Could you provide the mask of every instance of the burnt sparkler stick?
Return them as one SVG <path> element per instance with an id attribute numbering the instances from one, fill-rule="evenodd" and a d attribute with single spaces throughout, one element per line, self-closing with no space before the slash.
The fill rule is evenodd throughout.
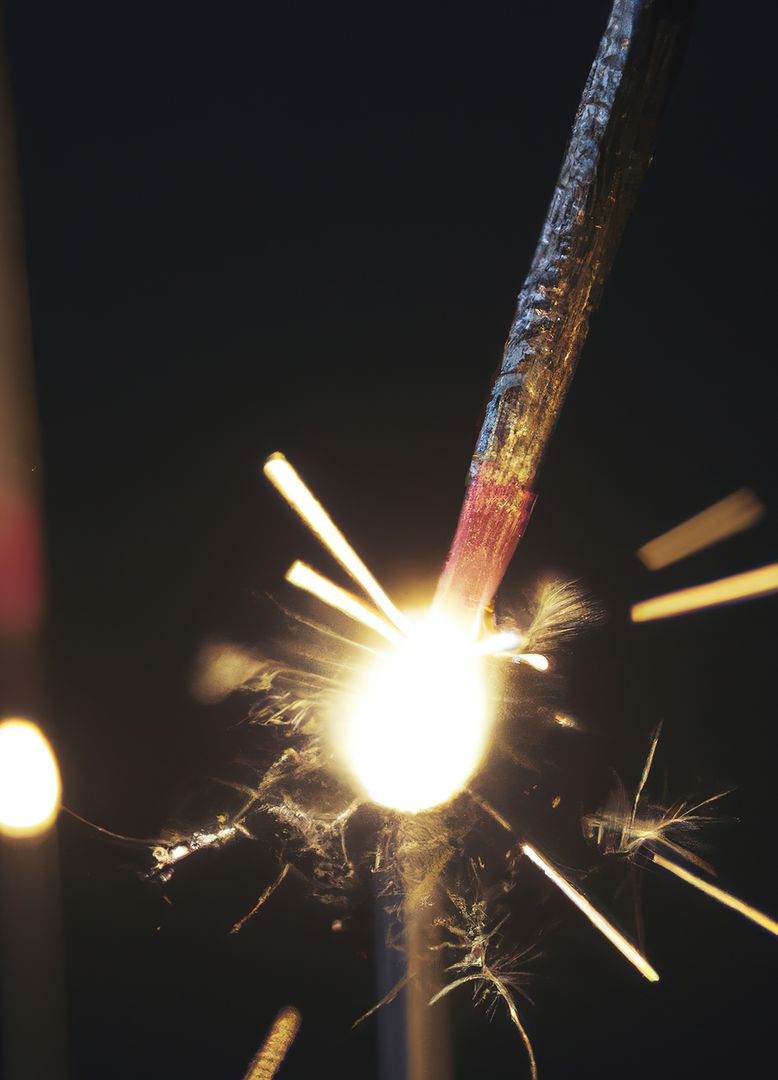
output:
<path id="1" fill-rule="evenodd" d="M 692 4 L 686 0 L 615 0 L 582 96 L 551 203 L 528 274 L 524 282 L 469 471 L 468 485 L 451 549 L 438 586 L 436 602 L 476 636 L 533 510 L 537 475 L 587 335 L 590 316 L 598 304 L 625 225 L 652 154 L 656 129 L 687 35 Z M 440 972 L 428 947 L 434 945 L 433 920 L 408 911 L 409 972 L 415 976 L 409 986 L 410 1078 L 446 1076 L 440 1063 L 446 1037 L 420 1021 L 425 1001 L 439 989 Z M 414 1022 L 427 1030 L 421 1050 L 414 1036 Z"/>
<path id="2" fill-rule="evenodd" d="M 589 319 L 597 305 L 642 180 L 651 159 L 657 126 L 686 39 L 692 4 L 686 0 L 616 0 L 585 87 L 540 239 L 520 295 L 500 366 L 493 383 L 469 473 L 469 481 L 454 540 L 438 587 L 438 600 L 459 617 L 464 610 L 477 626 L 496 592 L 527 523 L 535 497 L 536 478 L 588 332 Z"/>

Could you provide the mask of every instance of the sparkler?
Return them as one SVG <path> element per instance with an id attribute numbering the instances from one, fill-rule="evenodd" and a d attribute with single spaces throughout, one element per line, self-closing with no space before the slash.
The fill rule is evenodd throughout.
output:
<path id="1" fill-rule="evenodd" d="M 486 818 L 513 832 L 510 823 L 470 783 L 493 747 L 497 683 L 523 666 L 546 672 L 548 644 L 574 630 L 580 606 L 572 591 L 550 586 L 525 628 L 487 624 L 489 608 L 529 519 L 540 465 L 558 417 L 623 230 L 652 153 L 655 132 L 688 26 L 688 4 L 661 5 L 650 0 L 616 0 L 587 82 L 545 225 L 523 288 L 473 457 L 459 521 L 431 611 L 419 619 L 399 610 L 291 464 L 279 453 L 267 460 L 264 473 L 362 591 L 365 601 L 298 560 L 286 579 L 373 634 L 357 665 L 312 650 L 285 664 L 256 663 L 242 686 L 265 694 L 252 717 L 289 741 L 253 784 L 236 784 L 242 805 L 216 827 L 156 848 L 156 870 L 163 876 L 192 851 L 250 831 L 247 822 L 259 810 L 274 817 L 283 830 L 285 858 L 294 841 L 316 864 L 310 876 L 330 901 L 342 882 L 353 882 L 359 862 L 349 847 L 348 824 L 366 801 L 380 810 L 372 871 L 383 876 L 385 897 L 404 922 L 408 952 L 409 1028 L 428 1037 L 411 1046 L 411 1080 L 442 1077 L 428 1007 L 467 982 L 503 1001 L 525 1045 L 534 1077 L 535 1057 L 512 991 L 518 989 L 510 963 L 498 951 L 504 919 L 487 917 L 518 884 L 511 865 L 500 867 L 501 899 L 468 900 L 468 888 L 451 884 L 463 859 L 465 841 Z M 697 878 L 663 859 L 653 847 L 686 852 L 670 838 L 671 826 L 691 822 L 701 804 L 649 825 L 637 810 L 656 746 L 654 741 L 631 813 L 621 818 L 612 850 L 632 856 L 642 847 L 660 865 L 700 888 Z M 643 954 L 534 845 L 516 836 L 517 846 L 645 978 L 654 983 L 660 977 Z M 778 565 L 732 579 L 703 595 L 660 598 L 632 610 L 635 621 L 696 602 L 699 606 L 778 589 Z M 699 523 L 683 536 L 652 546 L 644 557 L 658 565 L 702 547 Z M 749 515 L 743 512 L 706 519 L 702 533 L 731 535 Z M 446 946 L 463 950 L 445 986 L 434 960 Z M 593 819 L 597 836 L 612 835 L 614 822 L 603 812 Z M 754 911 L 721 890 L 704 890 L 745 914 Z M 249 917 L 286 878 L 286 868 L 262 895 Z M 327 627 L 298 619 L 345 646 L 349 644 Z M 446 902 L 459 912 L 459 923 L 439 914 Z M 565 712 L 555 713 L 560 727 L 576 726 Z"/>

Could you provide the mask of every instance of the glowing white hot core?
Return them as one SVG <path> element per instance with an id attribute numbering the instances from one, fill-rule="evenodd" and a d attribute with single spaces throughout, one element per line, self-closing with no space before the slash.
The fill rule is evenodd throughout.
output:
<path id="1" fill-rule="evenodd" d="M 483 670 L 484 661 L 470 638 L 458 632 L 456 626 L 430 617 L 413 630 L 395 649 L 382 655 L 370 671 L 346 724 L 342 748 L 349 769 L 354 773 L 372 801 L 405 812 L 418 812 L 445 802 L 463 788 L 479 764 L 490 732 L 492 718 Z"/>

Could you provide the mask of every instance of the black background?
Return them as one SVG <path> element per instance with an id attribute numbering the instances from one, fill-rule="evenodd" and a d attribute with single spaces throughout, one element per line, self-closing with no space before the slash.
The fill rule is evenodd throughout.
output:
<path id="1" fill-rule="evenodd" d="M 480 412 L 609 4 L 524 1 L 509 5 L 211 5 L 6 3 L 22 182 L 43 453 L 49 584 L 49 727 L 62 760 L 66 803 L 90 819 L 133 836 L 158 834 L 189 792 L 220 771 L 234 751 L 235 709 L 197 706 L 186 690 L 192 662 L 206 637 L 262 641 L 266 590 L 284 595 L 280 577 L 293 557 L 323 558 L 259 474 L 264 456 L 281 448 L 298 466 L 388 589 L 402 602 L 409 584 L 433 583 L 453 529 Z M 634 783 L 652 724 L 663 716 L 666 730 L 657 769 L 677 796 L 737 785 L 711 853 L 725 887 L 776 913 L 774 639 L 778 604 L 773 598 L 641 628 L 628 625 L 628 604 L 645 596 L 774 561 L 778 551 L 772 375 L 774 311 L 773 41 L 764 5 L 701 4 L 687 58 L 662 127 L 659 144 L 549 453 L 533 522 L 503 588 L 520 590 L 549 569 L 584 581 L 610 617 L 570 661 L 571 694 L 601 756 Z M 171 889 L 172 908 L 138 875 L 148 858 L 65 819 L 60 828 L 64 883 L 73 1077 L 238 1078 L 277 1008 L 293 1001 L 305 1025 L 283 1075 L 377 1076 L 375 1025 L 349 1033 L 350 1021 L 375 1000 L 370 898 L 365 896 L 341 934 L 330 933 L 331 915 L 291 880 L 241 936 L 225 933 L 270 878 L 274 866 L 260 844 L 243 843 L 183 866 Z M 770 1076 L 778 942 L 678 882 L 652 874 L 647 883 L 648 950 L 663 982 L 648 986 L 559 898 L 546 900 L 559 927 L 525 1013 L 544 1077 Z M 769 505 L 758 529 L 654 576 L 633 555 L 644 541 L 746 483 Z M 523 1075 L 522 1049 L 505 1019 L 472 1012 L 466 991 L 453 1003 L 460 1077 Z"/>

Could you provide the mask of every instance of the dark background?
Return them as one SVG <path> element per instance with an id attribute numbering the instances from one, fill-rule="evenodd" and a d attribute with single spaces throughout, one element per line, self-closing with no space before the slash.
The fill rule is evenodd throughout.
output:
<path id="1" fill-rule="evenodd" d="M 193 660 L 206 637 L 261 642 L 267 621 L 263 592 L 283 593 L 282 574 L 294 556 L 326 561 L 259 475 L 264 456 L 280 448 L 295 462 L 388 589 L 401 601 L 409 583 L 433 582 L 453 530 L 480 411 L 546 207 L 574 111 L 610 5 L 606 3 L 427 4 L 131 5 L 5 3 L 21 170 L 43 453 L 49 584 L 49 727 L 61 758 L 68 806 L 119 832 L 153 837 L 234 751 L 235 709 L 198 706 L 186 691 Z M 773 39 L 762 8 L 701 3 L 688 55 L 664 122 L 657 150 L 549 453 L 531 527 L 504 587 L 519 590 L 550 569 L 585 582 L 610 617 L 569 662 L 571 700 L 592 731 L 582 761 L 595 751 L 634 784 L 653 722 L 663 716 L 666 732 L 656 770 L 678 797 L 736 786 L 711 852 L 724 886 L 775 914 L 775 636 L 778 602 L 771 598 L 641 628 L 628 625 L 630 602 L 777 559 L 773 358 L 774 309 Z M 341 934 L 330 933 L 331 914 L 291 880 L 238 938 L 225 932 L 268 881 L 274 866 L 261 845 L 245 842 L 182 866 L 165 905 L 159 889 L 138 879 L 149 858 L 66 819 L 61 826 L 73 1077 L 238 1078 L 278 1007 L 292 1001 L 303 1010 L 303 1029 L 283 1075 L 377 1076 L 375 1024 L 350 1034 L 349 1022 L 375 1000 L 370 898 L 364 896 Z M 649 987 L 560 899 L 547 902 L 560 928 L 524 1013 L 544 1077 L 768 1076 L 773 1055 L 777 941 L 669 877 L 647 881 L 648 952 L 664 979 Z M 633 554 L 646 540 L 746 483 L 768 504 L 758 529 L 653 576 Z M 505 1019 L 472 1012 L 466 991 L 453 1003 L 461 1077 L 523 1075 L 523 1050 Z"/>

